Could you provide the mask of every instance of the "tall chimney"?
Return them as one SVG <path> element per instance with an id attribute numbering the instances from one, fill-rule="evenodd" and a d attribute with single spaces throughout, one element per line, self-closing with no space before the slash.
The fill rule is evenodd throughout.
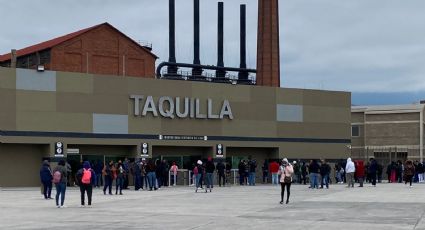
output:
<path id="1" fill-rule="evenodd" d="M 175 0 L 169 0 L 169 58 L 168 62 L 176 63 L 175 48 Z M 177 72 L 177 67 L 173 66 L 169 66 L 168 69 L 168 74 L 175 75 Z"/>
<path id="2" fill-rule="evenodd" d="M 17 62 L 17 55 L 16 51 L 17 53 L 16 49 L 12 49 L 11 52 L 11 63 L 10 67 L 12 68 L 16 68 Z"/>
<path id="3" fill-rule="evenodd" d="M 223 48 L 223 41 L 224 39 L 223 30 L 224 18 L 223 20 L 224 8 L 224 3 L 222 2 L 218 2 L 218 30 L 217 57 L 217 66 L 220 67 L 224 67 Z M 216 77 L 219 78 L 224 78 L 225 76 L 225 71 L 221 70 L 217 70 L 216 73 Z"/>
<path id="4" fill-rule="evenodd" d="M 246 5 L 241 3 L 240 8 L 240 68 L 245 69 L 246 69 Z M 247 80 L 248 78 L 248 73 L 245 71 L 240 71 L 238 75 L 238 79 L 241 80 Z"/>
<path id="5" fill-rule="evenodd" d="M 257 85 L 267 86 L 280 87 L 280 75 L 279 40 L 279 25 L 278 4 L 278 0 L 258 0 L 258 23 L 257 46 L 257 68 L 256 81 Z"/>
<path id="6" fill-rule="evenodd" d="M 193 64 L 201 65 L 200 58 L 200 9 L 199 0 L 194 0 L 194 57 Z M 202 69 L 196 67 L 192 69 L 192 75 L 195 76 L 201 76 L 202 74 Z"/>

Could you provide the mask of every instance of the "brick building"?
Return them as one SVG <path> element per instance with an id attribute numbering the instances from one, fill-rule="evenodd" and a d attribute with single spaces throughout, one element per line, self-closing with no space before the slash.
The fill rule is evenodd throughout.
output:
<path id="1" fill-rule="evenodd" d="M 16 67 L 20 68 L 35 69 L 41 64 L 47 70 L 88 73 L 91 74 L 98 74 L 155 78 L 155 61 L 157 57 L 152 53 L 149 47 L 144 47 L 131 39 L 108 23 L 103 23 L 98 25 L 72 33 L 16 51 Z M 10 53 L 0 56 L 0 66 L 7 67 L 14 67 L 13 55 Z"/>
<path id="2" fill-rule="evenodd" d="M 351 115 L 352 125 L 352 135 L 351 156 L 357 159 L 367 159 L 371 157 L 375 157 L 380 162 L 385 165 L 392 161 L 411 159 L 423 161 L 423 153 L 425 137 L 424 136 L 424 113 L 425 103 L 419 104 L 397 105 L 375 106 L 353 106 Z"/>

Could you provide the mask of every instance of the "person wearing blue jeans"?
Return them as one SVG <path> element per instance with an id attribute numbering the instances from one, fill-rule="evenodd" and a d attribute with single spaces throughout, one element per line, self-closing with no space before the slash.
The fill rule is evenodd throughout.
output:
<path id="1" fill-rule="evenodd" d="M 58 182 L 55 182 L 56 189 L 56 198 L 55 196 L 56 205 L 58 208 L 62 208 L 66 206 L 64 206 L 66 187 L 67 181 L 67 171 L 65 167 L 65 162 L 64 160 L 60 160 L 57 167 L 54 169 L 53 174 L 53 180 L 55 181 L 55 174 L 58 175 L 60 175 L 60 178 Z M 59 202 L 59 195 L 61 199 L 61 200 L 60 204 Z"/>
<path id="2" fill-rule="evenodd" d="M 213 162 L 211 157 L 209 157 L 207 162 L 206 163 L 205 169 L 206 173 L 206 183 L 205 192 L 207 192 L 208 188 L 212 193 L 213 183 L 213 174 L 215 170 L 215 166 Z"/>
<path id="3" fill-rule="evenodd" d="M 251 186 L 255 186 L 255 172 L 250 172 L 249 175 L 249 185 Z"/>
<path id="4" fill-rule="evenodd" d="M 153 161 L 151 160 L 149 160 L 146 168 L 147 178 L 148 178 L 149 190 L 152 191 L 153 187 L 156 191 L 157 190 L 156 183 L 156 176 L 155 171 L 156 173 L 156 167 Z"/>
<path id="5" fill-rule="evenodd" d="M 314 189 L 315 188 L 319 189 L 319 182 L 318 184 L 319 177 L 320 167 L 317 161 L 318 160 L 312 160 L 309 166 L 310 178 L 310 188 Z"/>

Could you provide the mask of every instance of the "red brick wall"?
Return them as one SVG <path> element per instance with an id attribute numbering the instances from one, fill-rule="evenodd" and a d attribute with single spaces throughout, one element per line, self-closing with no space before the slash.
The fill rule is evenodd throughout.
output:
<path id="1" fill-rule="evenodd" d="M 107 25 L 103 25 L 68 41 L 52 48 L 51 53 L 51 70 L 73 72 L 80 72 L 94 74 L 118 75 L 125 76 L 130 76 L 155 78 L 155 57 L 146 50 L 140 47 L 111 27 Z"/>
<path id="2" fill-rule="evenodd" d="M 279 46 L 279 28 L 278 5 L 278 0 L 258 0 L 258 6 L 259 10 L 258 15 L 258 24 L 257 47 L 257 70 L 256 79 L 257 85 L 267 86 L 280 87 L 280 69 Z"/>

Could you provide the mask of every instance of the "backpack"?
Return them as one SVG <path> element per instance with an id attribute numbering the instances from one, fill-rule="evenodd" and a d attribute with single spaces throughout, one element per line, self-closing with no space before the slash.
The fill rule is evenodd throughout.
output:
<path id="1" fill-rule="evenodd" d="M 60 171 L 55 171 L 53 175 L 53 180 L 51 181 L 55 184 L 59 184 L 61 182 L 62 176 Z"/>
<path id="2" fill-rule="evenodd" d="M 83 175 L 81 181 L 84 184 L 90 184 L 91 182 L 91 170 L 83 169 Z"/>

